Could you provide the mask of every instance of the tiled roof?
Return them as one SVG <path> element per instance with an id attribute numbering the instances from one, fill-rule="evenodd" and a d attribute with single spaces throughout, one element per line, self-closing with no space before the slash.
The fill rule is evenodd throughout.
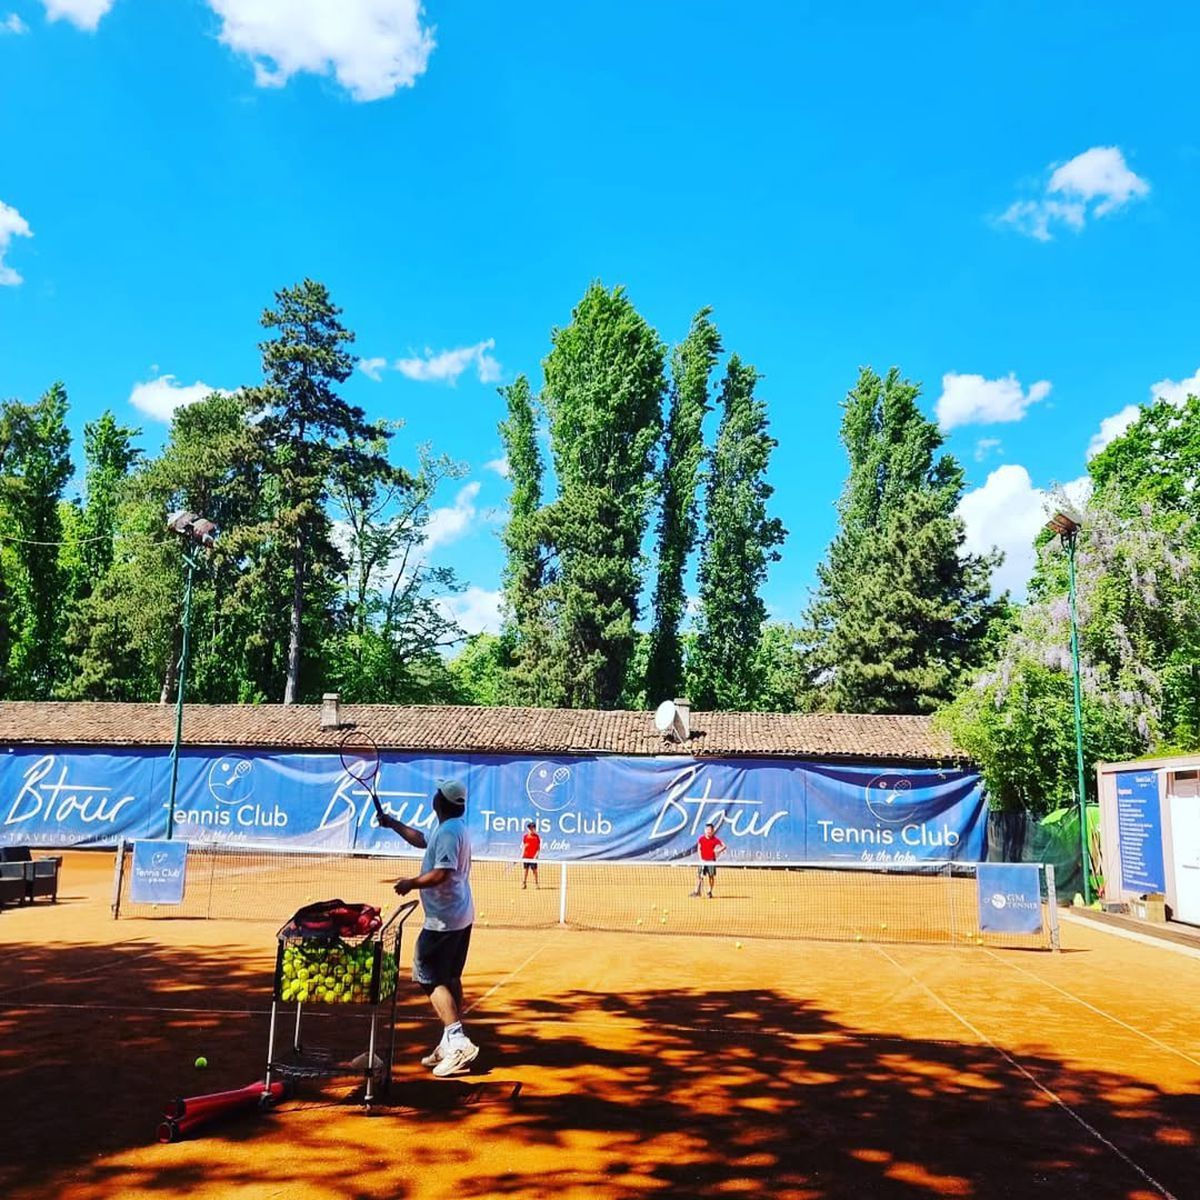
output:
<path id="1" fill-rule="evenodd" d="M 253 746 L 315 750 L 337 748 L 348 723 L 367 732 L 381 749 L 506 754 L 618 753 L 628 755 L 682 754 L 699 757 L 776 756 L 930 762 L 965 759 L 925 716 L 692 712 L 692 737 L 685 745 L 663 739 L 649 712 L 539 709 L 510 707 L 341 705 L 342 731 L 322 731 L 319 705 L 187 705 L 182 737 L 186 746 Z M 169 746 L 173 737 L 174 707 L 147 703 L 50 702 L 0 702 L 0 744 L 116 745 Z"/>

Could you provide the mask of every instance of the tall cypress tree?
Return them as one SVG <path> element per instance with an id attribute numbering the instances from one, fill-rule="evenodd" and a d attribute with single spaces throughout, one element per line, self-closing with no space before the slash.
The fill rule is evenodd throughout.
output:
<path id="1" fill-rule="evenodd" d="M 778 547 L 787 536 L 781 522 L 767 514 L 767 503 L 774 490 L 765 480 L 770 456 L 777 443 L 769 434 L 766 404 L 753 394 L 760 375 L 735 354 L 729 361 L 721 389 L 722 416 L 713 452 L 706 492 L 706 525 L 699 569 L 700 611 L 695 647 L 695 701 L 700 708 L 753 709 L 762 689 L 763 661 L 759 651 L 767 611 L 760 594 L 770 563 L 779 559 Z"/>
<path id="2" fill-rule="evenodd" d="M 79 571 L 81 576 L 75 589 L 77 597 L 89 593 L 111 564 L 119 498 L 130 471 L 140 458 L 140 451 L 132 445 L 139 430 L 120 426 L 111 411 L 106 411 L 95 421 L 84 424 L 85 471 L 84 502 L 79 523 L 80 539 Z"/>
<path id="3" fill-rule="evenodd" d="M 679 633 L 685 610 L 684 573 L 698 533 L 697 490 L 704 453 L 702 422 L 709 409 L 708 381 L 722 347 L 719 332 L 710 319 L 711 308 L 702 308 L 694 317 L 687 337 L 673 352 L 671 368 L 671 390 L 666 432 L 665 457 L 661 472 L 662 504 L 658 529 L 658 571 L 654 601 L 654 617 L 645 682 L 647 700 L 651 703 L 678 695 L 683 685 L 683 659 Z"/>
<path id="4" fill-rule="evenodd" d="M 961 674 L 979 661 L 984 630 L 997 610 L 989 598 L 989 577 L 997 558 L 962 554 L 963 526 L 955 512 L 963 491 L 963 470 L 952 456 L 940 453 L 943 435 L 918 409 L 919 387 L 892 368 L 884 378 L 865 367 L 843 404 L 842 438 L 851 465 L 838 505 L 840 527 L 818 572 L 818 589 L 807 615 L 809 688 L 818 706 L 845 712 L 926 713 L 950 697 Z"/>
<path id="5" fill-rule="evenodd" d="M 548 415 L 559 498 L 546 511 L 547 537 L 557 554 L 556 619 L 562 638 L 560 661 L 567 671 L 562 700 L 571 707 L 613 708 L 621 694 L 634 646 L 639 605 L 641 545 L 654 488 L 653 457 L 662 429 L 664 347 L 658 336 L 633 307 L 621 287 L 610 292 L 598 283 L 591 285 L 573 312 L 571 324 L 552 333 L 553 348 L 544 362 L 544 402 Z"/>

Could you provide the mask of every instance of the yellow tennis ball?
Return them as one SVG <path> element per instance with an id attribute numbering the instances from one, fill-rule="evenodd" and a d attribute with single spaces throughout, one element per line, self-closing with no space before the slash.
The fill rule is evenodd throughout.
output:
<path id="1" fill-rule="evenodd" d="M 737 941 L 735 944 L 735 948 L 739 950 L 742 949 L 743 945 L 741 941 Z"/>
<path id="2" fill-rule="evenodd" d="M 636 926 L 640 926 L 644 923 L 643 922 L 642 918 L 637 918 L 635 922 Z"/>
<path id="3" fill-rule="evenodd" d="M 195 1059 L 195 1067 L 198 1069 L 204 1069 L 208 1066 L 207 1058 L 203 1056 L 200 1056 Z"/>
<path id="4" fill-rule="evenodd" d="M 855 938 L 856 941 L 860 942 L 864 939 L 861 933 L 856 933 Z"/>

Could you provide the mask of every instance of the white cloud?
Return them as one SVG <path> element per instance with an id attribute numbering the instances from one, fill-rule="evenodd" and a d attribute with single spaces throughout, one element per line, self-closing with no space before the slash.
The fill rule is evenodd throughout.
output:
<path id="1" fill-rule="evenodd" d="M 5 256 L 14 237 L 33 237 L 32 231 L 28 223 L 16 209 L 0 201 L 0 286 L 16 286 L 22 282 L 22 276 L 13 268 L 5 264 Z"/>
<path id="2" fill-rule="evenodd" d="M 1150 390 L 1150 398 L 1151 404 L 1159 399 L 1164 399 L 1177 406 L 1182 406 L 1190 395 L 1200 396 L 1200 368 L 1192 376 L 1179 381 L 1164 379 L 1152 384 Z"/>
<path id="3" fill-rule="evenodd" d="M 494 472 L 504 479 L 510 478 L 510 465 L 507 457 L 502 457 L 497 459 L 491 460 L 484 464 L 485 468 Z"/>
<path id="4" fill-rule="evenodd" d="M 1002 444 L 1001 440 L 997 438 L 981 438 L 976 443 L 974 454 L 975 462 L 982 462 L 993 453 L 997 453 L 1001 450 Z"/>
<path id="5" fill-rule="evenodd" d="M 55 21 L 65 19 L 78 28 L 90 32 L 96 30 L 100 21 L 112 8 L 115 0 L 42 0 L 48 20 Z"/>
<path id="6" fill-rule="evenodd" d="M 442 598 L 439 603 L 446 616 L 456 621 L 468 635 L 484 632 L 498 633 L 501 626 L 502 593 L 498 590 L 492 591 L 472 585 L 462 593 Z"/>
<path id="7" fill-rule="evenodd" d="M 1087 450 L 1087 457 L 1090 459 L 1099 453 L 1112 442 L 1125 433 L 1137 420 L 1143 411 L 1140 405 L 1132 404 L 1126 406 L 1117 413 L 1102 420 L 1098 432 L 1091 437 Z"/>
<path id="8" fill-rule="evenodd" d="M 412 86 L 425 71 L 435 44 L 432 27 L 422 26 L 422 5 L 414 0 L 206 0 L 222 21 L 220 42 L 251 59 L 259 87 L 281 87 L 298 72 L 332 76 L 357 101 L 371 101 L 392 96 L 399 88 Z"/>
<path id="9" fill-rule="evenodd" d="M 359 360 L 357 365 L 360 370 L 375 382 L 380 382 L 382 378 L 382 373 L 388 365 L 388 360 L 383 357 L 373 357 Z"/>
<path id="10" fill-rule="evenodd" d="M 135 384 L 128 399 L 131 404 L 154 419 L 168 422 L 176 409 L 197 402 L 216 392 L 227 395 L 231 393 L 224 389 L 212 387 L 200 380 L 191 385 L 181 385 L 173 374 L 164 374 L 152 380 Z"/>
<path id="11" fill-rule="evenodd" d="M 1021 420 L 1030 406 L 1045 398 L 1052 389 L 1048 381 L 1034 382 L 1026 393 L 1013 372 L 1004 378 L 989 380 L 980 375 L 950 373 L 942 376 L 943 391 L 936 404 L 936 412 L 939 423 L 946 430 L 965 425 L 1007 423 Z"/>
<path id="12" fill-rule="evenodd" d="M 1085 226 L 1088 217 L 1103 217 L 1118 210 L 1133 200 L 1146 196 L 1150 190 L 1150 183 L 1129 169 L 1119 147 L 1092 147 L 1067 162 L 1053 167 L 1043 195 L 1039 199 L 1015 201 L 1000 217 L 1000 221 L 1039 241 L 1051 241 L 1054 224 L 1062 224 L 1078 232 Z"/>
<path id="13" fill-rule="evenodd" d="M 14 13 L 10 13 L 0 21 L 0 35 L 20 35 L 28 32 L 28 27 L 18 14 Z"/>
<path id="14" fill-rule="evenodd" d="M 396 360 L 395 369 L 408 378 L 420 382 L 444 382 L 453 385 L 464 372 L 474 363 L 480 383 L 496 382 L 501 378 L 502 370 L 501 364 L 489 353 L 495 346 L 494 339 L 489 338 L 475 345 L 435 353 L 427 347 L 424 357 L 412 357 Z"/>
<path id="15" fill-rule="evenodd" d="M 1005 553 L 1004 562 L 993 575 L 993 590 L 998 593 L 1009 589 L 1017 598 L 1023 595 L 1036 560 L 1033 541 L 1047 519 L 1052 494 L 1034 487 L 1026 468 L 1018 465 L 1004 465 L 991 472 L 982 486 L 964 494 L 957 509 L 964 522 L 966 531 L 964 548 L 968 553 L 983 554 L 996 547 Z M 1081 506 L 1085 503 L 1090 484 L 1086 476 L 1067 484 L 1063 489 L 1074 504 Z"/>
<path id="16" fill-rule="evenodd" d="M 438 547 L 456 541 L 467 533 L 478 516 L 475 502 L 481 487 L 481 483 L 473 481 L 461 488 L 451 506 L 436 508 L 431 511 L 426 530 L 425 552 L 429 553 Z"/>

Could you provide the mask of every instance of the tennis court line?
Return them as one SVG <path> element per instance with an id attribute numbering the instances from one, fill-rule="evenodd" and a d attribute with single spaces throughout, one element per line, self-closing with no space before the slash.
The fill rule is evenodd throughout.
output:
<path id="1" fill-rule="evenodd" d="M 924 991 L 940 1006 L 982 1043 L 988 1046 L 1004 1059 L 1049 1099 L 1071 1117 L 1077 1124 L 1131 1168 L 1166 1200 L 1179 1200 L 1167 1188 L 1092 1125 L 1056 1093 L 1040 1081 L 1011 1054 L 988 1037 L 920 979 L 877 944 L 874 949 Z"/>
<path id="2" fill-rule="evenodd" d="M 488 999 L 503 986 L 514 978 L 545 949 L 550 945 L 553 935 L 539 945 L 515 968 L 464 1009 L 460 1015 L 465 1018 L 477 1007 Z"/>
<path id="3" fill-rule="evenodd" d="M 129 959 L 116 959 L 88 971 L 57 976 L 53 978 L 37 980 L 11 989 L 6 989 L 6 997 L 37 987 L 52 986 L 66 982 L 73 983 L 80 980 L 88 980 L 107 973 L 112 970 L 160 954 L 160 946 L 147 952 Z M 142 940 L 136 939 L 134 944 Z M 140 944 L 146 944 L 143 940 Z"/>
<path id="4" fill-rule="evenodd" d="M 1200 1060 L 1186 1052 L 1161 1041 L 1150 1034 L 1126 1022 L 1120 1018 L 1098 1007 L 1041 976 L 1002 957 L 991 950 L 986 950 L 990 957 L 1044 985 L 1066 998 L 1075 1002 L 1095 1014 L 1144 1039 L 1163 1051 L 1176 1055 L 1200 1068 Z"/>

